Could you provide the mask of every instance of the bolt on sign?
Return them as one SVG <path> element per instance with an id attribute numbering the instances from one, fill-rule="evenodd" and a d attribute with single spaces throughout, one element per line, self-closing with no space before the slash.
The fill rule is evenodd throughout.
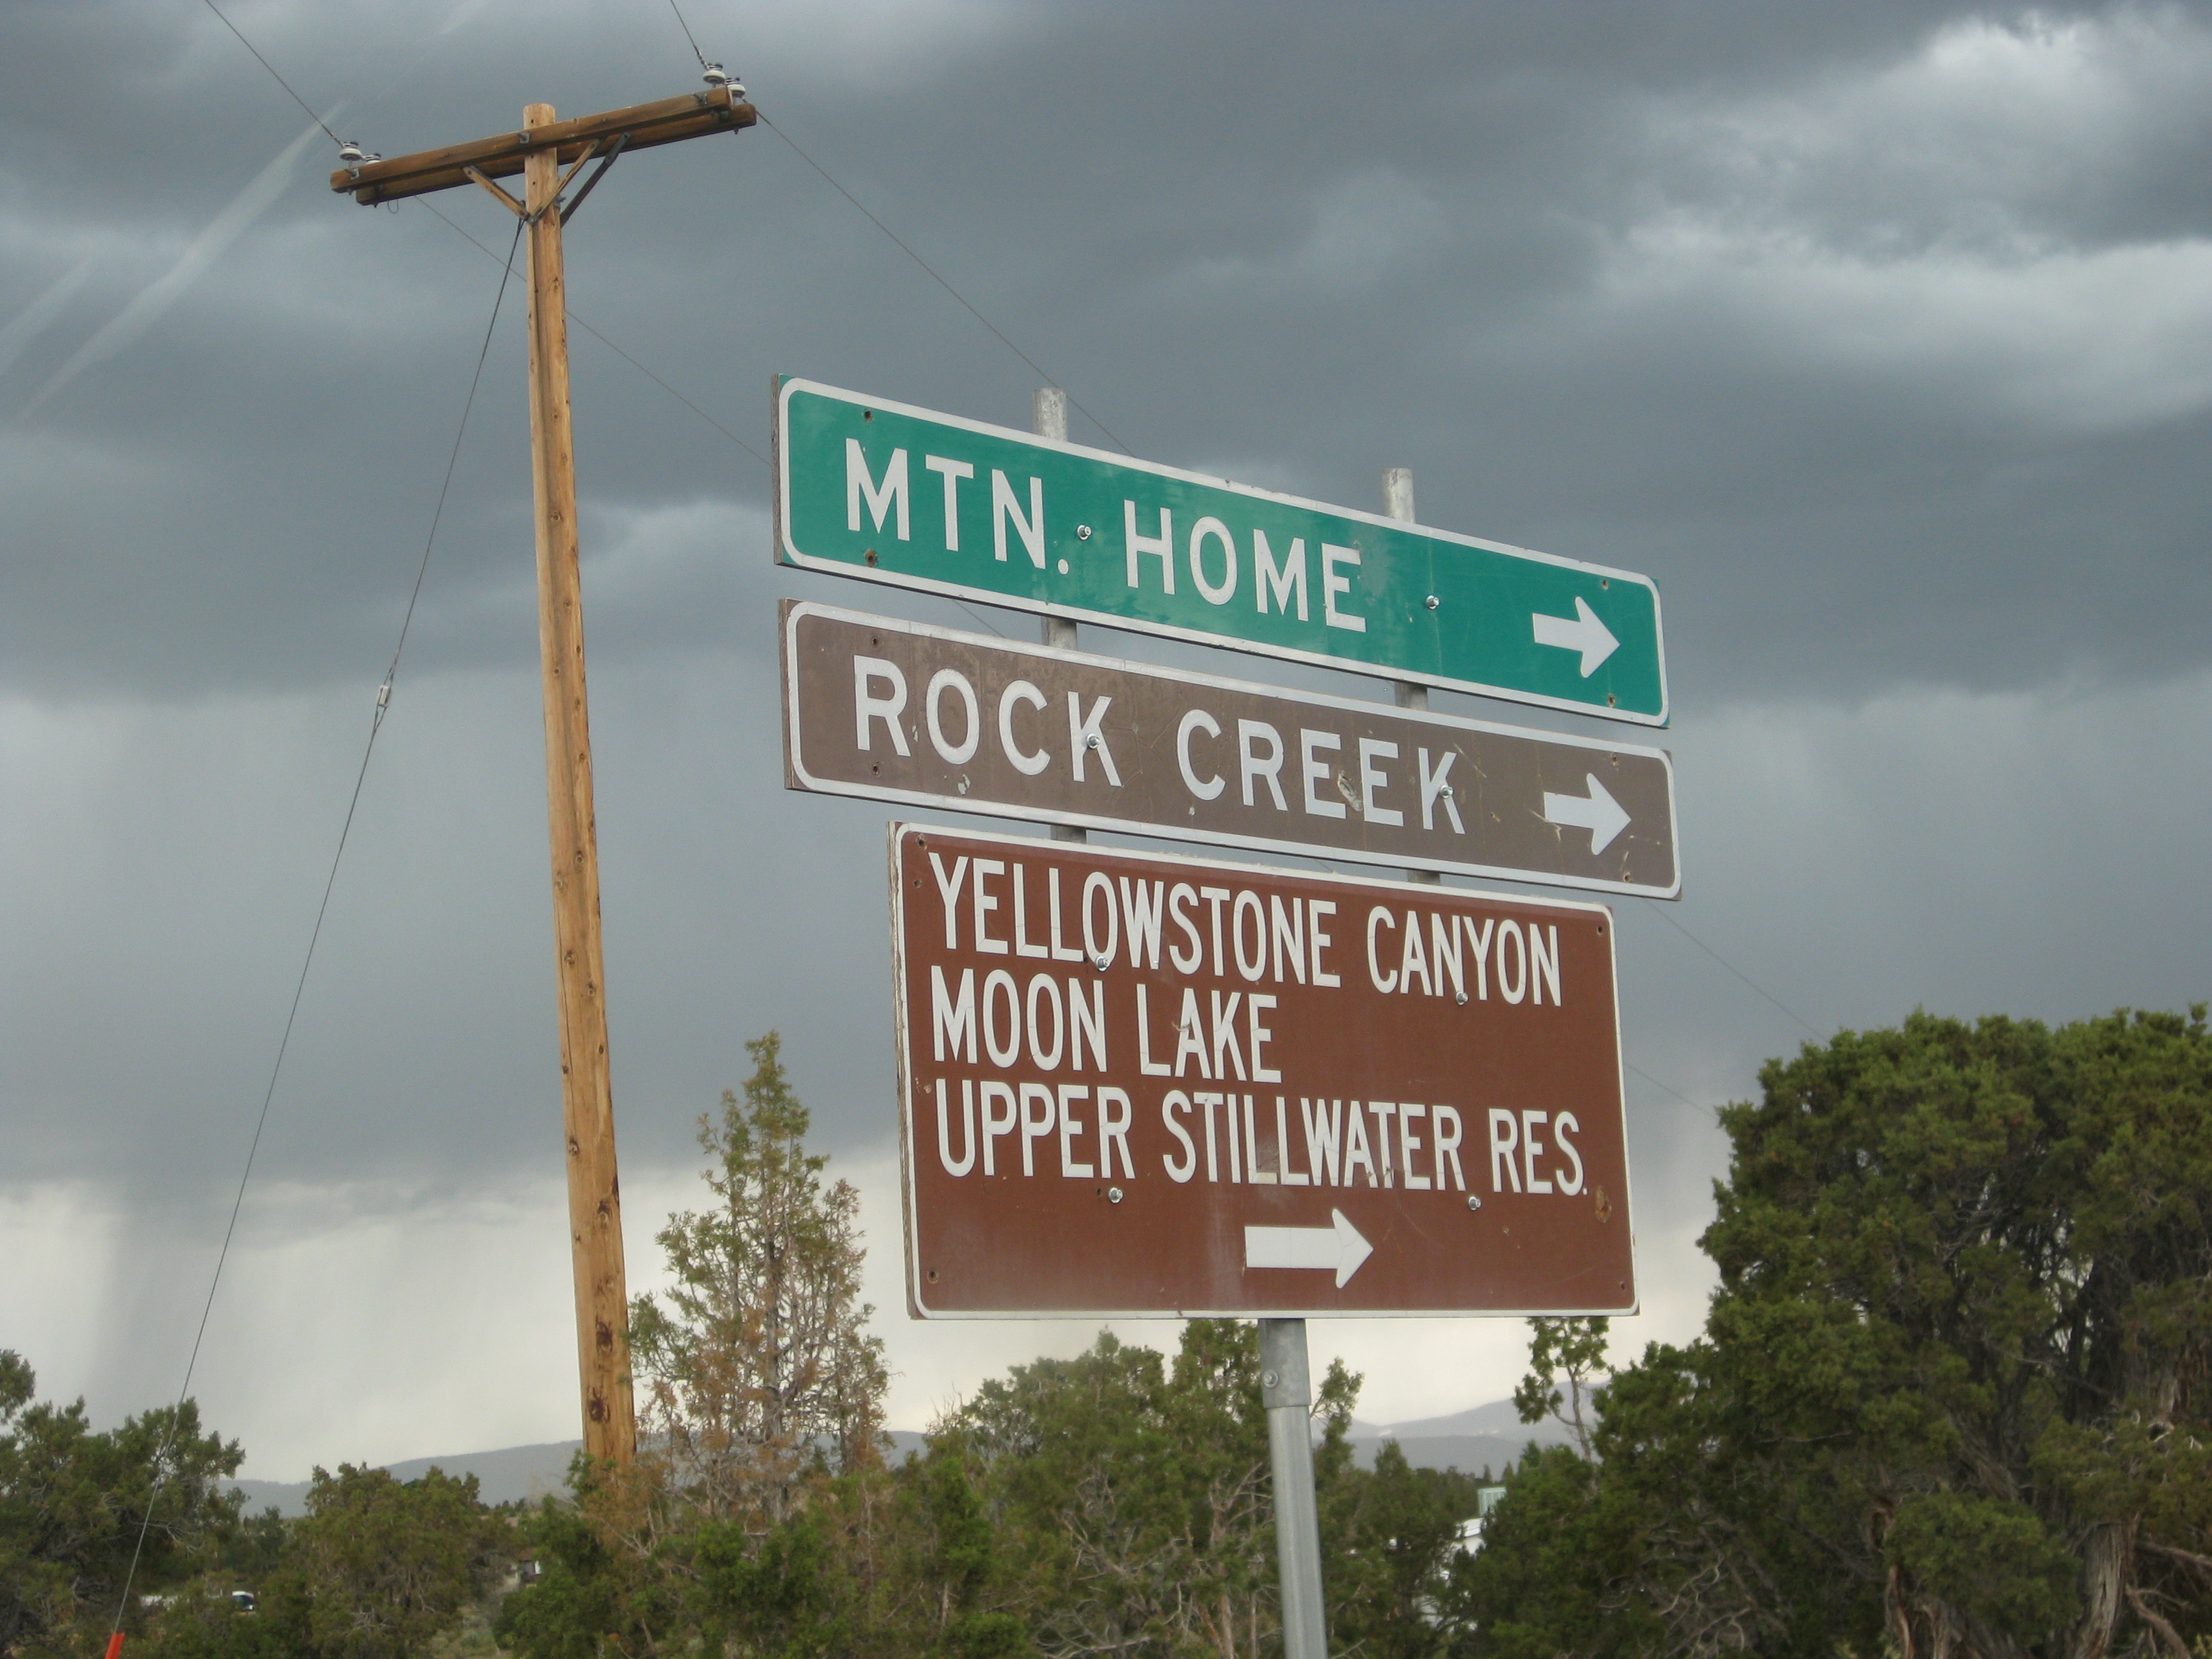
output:
<path id="1" fill-rule="evenodd" d="M 1648 577 L 1309 501 L 781 376 L 775 385 L 774 530 L 780 559 L 793 565 L 1122 628 L 1651 726 L 1668 720 L 1658 595 Z"/>
<path id="2" fill-rule="evenodd" d="M 1619 1314 L 1635 1309 L 1611 915 L 1601 906 L 1315 874 L 895 823 L 890 855 L 909 1308 L 915 1316 L 1530 1313 Z"/>
<path id="3" fill-rule="evenodd" d="M 1671 758 L 1660 750 L 1578 738 L 1169 670 L 786 600 L 781 608 L 787 787 L 1295 854 L 1664 897 L 1679 896 Z"/>

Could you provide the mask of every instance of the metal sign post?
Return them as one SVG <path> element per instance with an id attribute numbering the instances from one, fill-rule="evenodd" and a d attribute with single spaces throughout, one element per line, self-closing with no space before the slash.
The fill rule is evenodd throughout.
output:
<path id="1" fill-rule="evenodd" d="M 1311 1392 L 1304 1319 L 1259 1320 L 1262 1400 L 1268 1427 L 1285 1659 L 1327 1659 L 1327 1632 L 1310 1432 Z"/>

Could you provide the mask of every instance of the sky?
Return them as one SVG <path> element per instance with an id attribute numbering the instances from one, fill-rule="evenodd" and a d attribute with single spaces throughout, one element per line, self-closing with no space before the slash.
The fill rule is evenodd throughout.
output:
<path id="1" fill-rule="evenodd" d="M 1823 4 L 758 4 L 692 0 L 684 15 L 774 124 L 624 158 L 568 234 L 574 392 L 614 1085 L 633 1285 L 659 1283 L 661 1221 L 702 1200 L 696 1123 L 746 1073 L 745 1039 L 774 1027 L 833 1170 L 860 1187 L 896 1426 L 917 1428 L 1005 1366 L 1089 1342 L 1084 1323 L 910 1324 L 902 1312 L 882 832 L 891 810 L 782 790 L 774 605 L 793 596 L 1032 638 L 1036 621 L 775 567 L 764 475 L 770 375 L 786 372 L 1018 428 L 1043 375 L 1070 388 L 1076 440 L 1362 509 L 1402 465 L 1429 525 L 1650 574 L 1664 594 L 1685 888 L 1680 902 L 1616 902 L 1641 1314 L 1615 1325 L 1616 1354 L 1695 1334 L 1712 1278 L 1697 1245 L 1728 1151 L 1711 1115 L 1802 1042 L 1930 1012 L 2063 1020 L 2212 996 L 2201 821 L 2211 794 L 2212 16 L 2203 7 Z M 519 287 L 494 310 L 512 221 L 480 191 L 367 210 L 327 190 L 332 142 L 204 3 L 33 0 L 0 16 L 0 1339 L 105 1424 L 173 1396 L 184 1371 L 449 457 L 452 484 L 191 1380 L 204 1412 L 264 1478 L 574 1435 Z M 392 155 L 508 129 L 532 100 L 579 114 L 687 91 L 699 69 L 667 0 L 404 0 L 371 9 L 238 0 L 228 17 L 337 136 Z M 1518 1321 L 1315 1322 L 1312 1347 L 1365 1374 L 1361 1416 L 1388 1424 L 1500 1398 L 1526 1359 Z M 1232 659 L 1215 672 L 1386 698 L 1381 681 Z M 1604 726 L 1438 694 L 1437 708 L 1592 735 Z M 1207 653 L 1116 635 L 1125 655 L 1196 667 Z"/>

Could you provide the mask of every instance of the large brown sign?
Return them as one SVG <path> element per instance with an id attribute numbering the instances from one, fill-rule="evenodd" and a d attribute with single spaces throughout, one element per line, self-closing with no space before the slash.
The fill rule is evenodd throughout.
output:
<path id="1" fill-rule="evenodd" d="M 1678 896 L 1672 765 L 1665 752 L 1176 672 L 1081 653 L 1019 644 L 787 599 L 782 617 L 787 787 L 1039 821 L 1126 830 L 1267 850 L 1662 897 Z"/>
<path id="2" fill-rule="evenodd" d="M 1508 898 L 1437 886 L 1308 875 L 1057 842 L 894 824 L 890 863 L 909 1309 L 917 1316 L 1626 1312 L 1635 1306 L 1610 913 L 1596 905 Z"/>

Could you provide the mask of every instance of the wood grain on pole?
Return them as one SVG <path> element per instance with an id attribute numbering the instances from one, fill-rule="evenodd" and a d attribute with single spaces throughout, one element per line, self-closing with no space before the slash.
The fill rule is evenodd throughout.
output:
<path id="1" fill-rule="evenodd" d="M 550 208 L 560 180 L 556 146 L 534 147 L 524 168 L 529 226 L 529 364 L 537 562 L 563 1113 L 585 1450 L 591 1456 L 629 1462 L 635 1456 L 635 1430 L 628 1341 L 627 1298 L 605 1006 L 599 884 L 581 610 L 560 213 Z M 552 106 L 533 104 L 526 110 L 526 131 L 539 133 L 555 124 Z"/>
<path id="2" fill-rule="evenodd" d="M 1387 468 L 1382 476 L 1383 511 L 1387 516 L 1409 523 L 1416 522 L 1412 471 L 1408 467 Z M 1394 699 L 1397 707 L 1413 710 L 1426 710 L 1429 705 L 1428 687 L 1413 682 L 1393 682 Z M 1441 876 L 1431 871 L 1408 871 L 1408 880 L 1430 884 L 1440 884 Z"/>

